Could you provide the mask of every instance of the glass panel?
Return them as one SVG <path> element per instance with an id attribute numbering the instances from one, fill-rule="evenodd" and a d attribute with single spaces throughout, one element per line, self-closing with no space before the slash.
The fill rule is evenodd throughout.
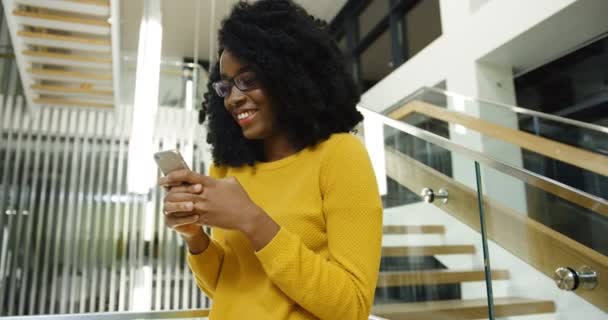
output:
<path id="1" fill-rule="evenodd" d="M 406 110 L 407 107 L 414 108 L 413 112 L 406 114 L 402 112 L 398 115 L 403 121 L 440 135 L 474 150 L 482 152 L 493 158 L 501 160 L 513 166 L 531 171 L 603 199 L 608 199 L 608 179 L 605 174 L 608 170 L 608 151 L 604 146 L 608 145 L 608 128 L 583 124 L 548 115 L 531 113 L 527 110 L 471 99 L 467 97 L 447 93 L 438 89 L 424 89 L 397 104 L 396 110 Z"/>
<path id="2" fill-rule="evenodd" d="M 390 37 L 390 33 L 386 31 L 381 34 L 381 36 L 377 39 L 361 54 L 360 59 L 361 79 L 364 92 L 381 80 L 392 71 L 392 63 Z"/>
<path id="3" fill-rule="evenodd" d="M 384 17 L 388 15 L 389 11 L 389 0 L 372 0 L 370 4 L 361 12 L 358 19 L 359 23 L 359 38 L 361 39 L 365 37 Z"/>
<path id="4" fill-rule="evenodd" d="M 439 0 L 426 0 L 422 1 L 419 1 L 417 5 L 404 14 L 405 28 L 406 32 L 405 37 L 408 50 L 408 57 L 411 58 L 442 34 Z"/>
<path id="5" fill-rule="evenodd" d="M 388 319 L 436 319 L 454 316 L 454 311 L 466 305 L 464 313 L 474 310 L 482 317 L 488 314 L 486 289 L 481 246 L 481 235 L 467 224 L 478 225 L 477 194 L 472 161 L 459 157 L 448 150 L 381 123 L 376 125 L 367 116 L 364 132 L 372 161 L 375 165 L 384 164 L 384 168 L 376 168 L 378 172 L 386 173 L 380 184 L 387 183 L 386 193 L 382 197 L 384 208 L 384 222 L 383 251 L 380 272 L 372 314 Z M 425 187 L 428 201 L 432 192 L 434 200 L 430 203 L 422 201 L 421 192 Z M 445 188 L 450 199 L 444 202 L 442 196 Z M 459 185 L 459 190 L 452 195 L 452 185 Z M 373 141 L 377 138 L 384 141 Z"/>
<path id="6" fill-rule="evenodd" d="M 561 195 L 559 187 L 555 186 L 547 187 L 533 179 L 525 181 L 482 164 L 480 168 L 490 263 L 494 270 L 498 268 L 507 270 L 511 276 L 509 281 L 492 281 L 494 304 L 498 313 L 498 306 L 516 296 L 524 304 L 528 304 L 529 313 L 550 313 L 561 319 L 607 319 L 608 301 L 608 290 L 601 284 L 602 278 L 594 278 L 592 273 L 605 274 L 608 270 L 608 238 L 604 236 L 608 230 L 608 215 L 580 206 L 574 198 Z M 558 287 L 558 283 L 562 286 L 562 290 Z M 574 290 L 574 294 L 566 290 Z"/>

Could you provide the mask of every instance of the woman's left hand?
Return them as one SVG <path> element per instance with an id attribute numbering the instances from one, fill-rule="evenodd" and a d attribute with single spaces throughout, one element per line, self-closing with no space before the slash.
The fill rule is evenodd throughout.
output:
<path id="1" fill-rule="evenodd" d="M 200 216 L 197 223 L 225 229 L 239 230 L 249 237 L 257 251 L 273 238 L 280 227 L 259 207 L 253 202 L 238 181 L 232 177 L 221 179 L 216 179 L 187 170 L 180 170 L 171 173 L 159 180 L 159 184 L 163 186 L 172 186 L 165 198 L 165 210 L 169 211 L 173 208 L 182 208 L 188 203 L 192 203 L 192 213 Z M 200 185 L 202 190 L 200 193 L 192 193 L 193 186 Z"/>

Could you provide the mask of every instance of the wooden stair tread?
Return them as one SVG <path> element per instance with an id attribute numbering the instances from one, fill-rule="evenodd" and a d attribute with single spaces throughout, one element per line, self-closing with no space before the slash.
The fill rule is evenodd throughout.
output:
<path id="1" fill-rule="evenodd" d="M 110 63 L 112 62 L 111 58 L 107 58 L 91 56 L 85 56 L 73 54 L 67 54 L 51 52 L 40 51 L 30 50 L 24 50 L 23 54 L 27 56 L 37 57 L 50 58 L 69 60 L 86 62 L 101 63 Z"/>
<path id="2" fill-rule="evenodd" d="M 416 285 L 426 285 L 443 284 L 467 282 L 480 281 L 485 281 L 485 274 L 484 270 L 452 270 L 442 269 L 440 270 L 429 270 L 407 271 L 390 271 L 380 272 L 377 283 L 377 287 L 405 286 Z M 510 275 L 508 270 L 493 270 L 491 275 L 493 280 L 508 280 Z"/>
<path id="3" fill-rule="evenodd" d="M 475 247 L 472 245 L 430 245 L 428 246 L 407 246 L 387 247 L 383 247 L 382 252 L 382 256 L 386 257 L 413 256 L 429 256 L 445 254 L 475 254 Z"/>
<path id="4" fill-rule="evenodd" d="M 92 5 L 104 7 L 109 7 L 110 5 L 109 0 L 69 0 L 67 1 L 78 3 Z"/>
<path id="5" fill-rule="evenodd" d="M 383 233 L 386 234 L 445 234 L 445 227 L 441 225 L 404 225 L 406 226 L 400 225 L 387 225 L 383 227 Z"/>
<path id="6" fill-rule="evenodd" d="M 35 75 L 40 75 L 55 76 L 59 78 L 72 78 L 90 80 L 112 80 L 112 75 L 109 73 L 91 73 L 75 71 L 69 71 L 53 69 L 35 68 L 29 68 L 28 72 Z"/>
<path id="7" fill-rule="evenodd" d="M 53 0 L 14 0 L 17 4 L 31 8 L 35 10 L 42 9 L 47 9 L 54 10 L 58 12 L 72 13 L 72 14 L 93 16 L 107 19 L 110 15 L 110 9 L 109 2 L 105 1 L 77 1 L 75 0 L 71 1 L 63 0 L 65 1 Z"/>
<path id="8" fill-rule="evenodd" d="M 462 319 L 484 319 L 488 318 L 488 303 L 486 298 L 480 299 L 454 300 L 426 301 L 427 302 L 379 304 L 374 306 L 372 313 L 381 317 L 386 317 L 392 320 L 428 320 L 432 319 L 436 320 L 451 319 L 457 320 Z M 495 315 L 498 317 L 504 317 L 530 314 L 553 313 L 556 309 L 553 301 L 511 297 L 494 298 Z"/>
<path id="9" fill-rule="evenodd" d="M 58 98 L 37 98 L 32 101 L 38 104 L 57 105 L 70 106 L 87 107 L 106 108 L 112 108 L 113 104 L 111 103 L 97 102 L 77 100 Z"/>
<path id="10" fill-rule="evenodd" d="M 107 21 L 94 19 L 84 18 L 61 14 L 42 13 L 22 10 L 14 10 L 13 15 L 22 17 L 26 17 L 47 20 L 58 21 L 68 23 L 80 24 L 105 27 L 110 27 L 110 25 Z"/>
<path id="11" fill-rule="evenodd" d="M 83 94 L 98 95 L 102 95 L 111 96 L 114 92 L 110 90 L 100 90 L 92 89 L 77 87 L 64 86 L 48 85 L 41 85 L 35 84 L 37 85 L 31 85 L 32 90 L 50 91 L 60 93 L 76 93 Z"/>
<path id="12" fill-rule="evenodd" d="M 107 39 L 93 38 L 78 36 L 67 35 L 63 35 L 48 33 L 41 32 L 21 30 L 17 32 L 17 35 L 24 37 L 40 39 L 60 41 L 78 43 L 93 45 L 106 46 L 110 46 L 111 42 Z"/>

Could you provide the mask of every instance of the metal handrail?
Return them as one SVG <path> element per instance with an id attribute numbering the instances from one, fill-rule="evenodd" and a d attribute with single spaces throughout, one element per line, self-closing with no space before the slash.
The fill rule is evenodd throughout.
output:
<path id="1" fill-rule="evenodd" d="M 441 89 L 430 87 L 422 87 L 411 94 L 393 104 L 384 111 L 388 113 L 402 106 L 409 101 L 415 100 L 417 96 L 426 91 L 429 91 L 442 94 L 449 97 L 454 97 L 469 101 L 480 102 L 497 106 L 506 109 L 515 113 L 528 115 L 546 119 L 561 123 L 572 125 L 583 128 L 603 133 L 608 134 L 608 128 L 599 125 L 587 123 L 580 121 L 544 113 L 511 105 L 505 104 L 483 99 L 469 97 L 464 95 Z"/>
<path id="2" fill-rule="evenodd" d="M 446 149 L 468 157 L 473 160 L 506 174 L 517 178 L 529 184 L 535 185 L 542 184 L 549 184 L 561 189 L 562 193 L 572 197 L 577 196 L 585 198 L 604 206 L 608 206 L 608 201 L 604 199 L 590 194 L 557 181 L 548 178 L 525 169 L 519 168 L 488 156 L 482 153 L 453 142 L 443 137 L 400 121 L 390 118 L 364 107 L 360 106 L 358 108 L 364 112 L 373 114 L 384 124 L 389 126 L 395 129 L 409 134 L 415 137 Z"/>

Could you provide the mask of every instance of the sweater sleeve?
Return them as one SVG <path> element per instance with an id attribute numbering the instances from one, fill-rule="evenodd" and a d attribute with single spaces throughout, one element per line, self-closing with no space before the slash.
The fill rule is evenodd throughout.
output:
<path id="1" fill-rule="evenodd" d="M 382 223 L 382 208 L 377 185 L 367 151 L 356 137 L 349 135 L 337 142 L 322 163 L 320 182 L 327 229 L 329 259 L 324 258 L 306 247 L 297 235 L 282 227 L 278 233 L 266 246 L 256 253 L 271 281 L 299 305 L 321 319 L 367 319 L 370 312 L 377 280 L 381 251 Z"/>
<path id="2" fill-rule="evenodd" d="M 218 279 L 221 272 L 224 254 L 224 249 L 221 244 L 223 240 L 221 229 L 213 228 L 211 238 L 208 247 L 201 253 L 194 255 L 188 251 L 187 260 L 199 288 L 207 294 L 210 298 L 214 297 Z M 213 165 L 210 167 L 210 176 L 214 178 L 220 178 L 225 175 L 225 171 Z"/>

